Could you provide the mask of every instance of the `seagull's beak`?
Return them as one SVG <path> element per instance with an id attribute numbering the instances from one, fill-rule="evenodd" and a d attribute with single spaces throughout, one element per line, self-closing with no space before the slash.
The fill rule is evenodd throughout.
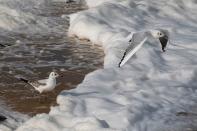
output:
<path id="1" fill-rule="evenodd" d="M 59 74 L 58 78 L 59 77 L 63 77 L 63 74 Z"/>

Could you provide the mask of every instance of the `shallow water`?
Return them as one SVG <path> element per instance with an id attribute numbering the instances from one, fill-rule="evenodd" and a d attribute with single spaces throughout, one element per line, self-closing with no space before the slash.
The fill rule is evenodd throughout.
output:
<path id="1" fill-rule="evenodd" d="M 51 2 L 44 5 L 38 10 L 34 13 L 42 17 L 47 18 L 50 24 L 51 31 L 54 27 L 54 32 L 52 31 L 44 33 L 29 33 L 24 31 L 20 32 L 9 31 L 1 32 L 0 35 L 1 44 L 0 49 L 0 69 L 1 73 L 0 78 L 0 99 L 6 102 L 7 106 L 16 111 L 30 115 L 34 115 L 38 113 L 49 112 L 50 106 L 55 105 L 56 96 L 63 90 L 75 88 L 77 84 L 79 84 L 87 73 L 102 67 L 103 59 L 103 53 L 100 47 L 92 46 L 90 42 L 85 40 L 80 40 L 76 38 L 71 38 L 67 36 L 67 32 L 69 25 L 69 21 L 61 17 L 62 14 L 68 14 L 79 11 L 86 8 L 80 4 L 72 3 L 55 2 Z M 63 74 L 63 77 L 58 79 L 58 85 L 54 92 L 46 93 L 41 95 L 34 91 L 32 87 L 22 82 L 17 79 L 19 77 L 23 77 L 29 79 L 41 79 L 47 77 L 52 70 L 55 70 L 61 74 Z"/>

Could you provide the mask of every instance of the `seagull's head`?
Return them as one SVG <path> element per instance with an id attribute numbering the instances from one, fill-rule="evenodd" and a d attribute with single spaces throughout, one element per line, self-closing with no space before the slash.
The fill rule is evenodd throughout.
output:
<path id="1" fill-rule="evenodd" d="M 49 76 L 49 78 L 55 78 L 59 77 L 59 74 L 56 72 L 51 72 Z"/>
<path id="2" fill-rule="evenodd" d="M 167 32 L 160 30 L 152 30 L 151 33 L 154 38 L 159 39 L 160 42 L 162 47 L 162 51 L 165 52 L 165 49 L 167 45 L 168 41 L 168 32 Z"/>
<path id="3" fill-rule="evenodd" d="M 151 33 L 154 38 L 158 39 L 165 36 L 164 32 L 163 32 L 159 30 L 152 30 Z"/>

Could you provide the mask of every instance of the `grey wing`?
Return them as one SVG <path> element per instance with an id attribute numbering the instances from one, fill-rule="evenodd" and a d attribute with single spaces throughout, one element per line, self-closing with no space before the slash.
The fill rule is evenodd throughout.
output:
<path id="1" fill-rule="evenodd" d="M 47 79 L 42 79 L 44 80 L 38 80 L 39 83 L 44 83 L 44 85 L 47 81 Z"/>
<path id="2" fill-rule="evenodd" d="M 142 40 L 143 42 L 143 40 L 146 36 L 144 35 L 147 35 L 143 32 L 139 32 L 141 33 L 137 33 L 133 34 L 132 38 L 129 40 L 129 44 L 130 43 L 126 50 L 125 51 L 125 52 L 129 52 L 135 48 L 135 47 L 139 45 Z"/>
<path id="3" fill-rule="evenodd" d="M 132 37 L 129 41 L 129 44 L 124 53 L 119 64 L 119 68 L 120 66 L 120 65 L 129 52 L 131 51 L 141 43 L 139 42 L 142 42 L 146 36 L 145 35 L 144 33 L 135 33 L 135 35 L 134 33 Z"/>
<path id="4" fill-rule="evenodd" d="M 47 83 L 42 83 L 38 81 L 29 81 L 29 84 L 36 88 L 38 88 L 40 86 L 45 86 L 46 84 Z"/>

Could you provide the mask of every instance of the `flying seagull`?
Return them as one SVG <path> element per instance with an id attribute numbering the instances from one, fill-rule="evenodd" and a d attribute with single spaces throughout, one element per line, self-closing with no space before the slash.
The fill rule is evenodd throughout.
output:
<path id="1" fill-rule="evenodd" d="M 149 31 L 137 33 L 133 33 L 132 37 L 129 41 L 129 45 L 125 51 L 123 56 L 119 64 L 119 67 L 122 67 L 135 53 L 139 50 L 149 37 L 152 37 L 156 39 L 159 39 L 161 46 L 163 52 L 167 51 L 165 49 L 167 45 L 168 41 L 168 32 L 164 30 L 151 30 Z"/>
<path id="2" fill-rule="evenodd" d="M 48 79 L 39 80 L 35 81 L 31 81 L 23 78 L 19 78 L 20 80 L 26 83 L 27 83 L 35 88 L 35 90 L 36 90 L 40 93 L 52 91 L 56 86 L 56 78 L 59 77 L 59 74 L 55 72 L 51 72 L 48 78 Z"/>

